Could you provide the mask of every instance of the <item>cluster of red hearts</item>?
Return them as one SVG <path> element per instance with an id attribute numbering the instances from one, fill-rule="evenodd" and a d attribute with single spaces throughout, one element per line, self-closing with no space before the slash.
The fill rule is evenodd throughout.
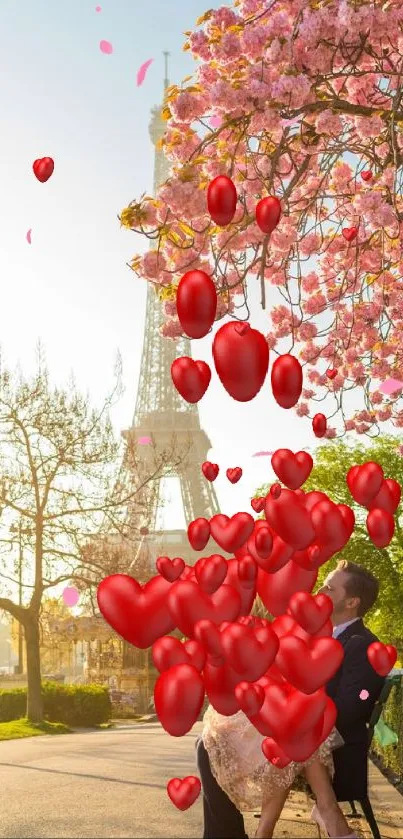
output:
<path id="1" fill-rule="evenodd" d="M 343 662 L 343 647 L 332 636 L 332 601 L 325 595 L 311 596 L 320 566 L 346 545 L 356 522 L 350 506 L 334 504 L 325 493 L 301 490 L 313 466 L 309 453 L 278 450 L 272 457 L 273 468 L 285 487 L 275 484 L 261 503 L 266 518 L 255 521 L 250 513 L 240 512 L 230 518 L 220 514 L 209 519 L 199 518 L 189 524 L 187 537 L 194 551 L 203 551 L 211 536 L 221 550 L 233 555 L 229 560 L 218 554 L 200 558 L 194 566 L 187 566 L 181 558 L 158 557 L 158 574 L 143 586 L 127 575 L 113 575 L 103 580 L 98 589 L 98 605 L 105 619 L 121 637 L 141 650 L 152 646 L 153 662 L 160 673 L 154 690 L 155 708 L 163 728 L 176 738 L 189 732 L 199 716 L 206 695 L 217 712 L 229 716 L 242 710 L 265 739 L 262 747 L 266 758 L 279 766 L 307 759 L 328 736 L 336 721 L 336 709 L 323 688 Z M 400 501 L 400 485 L 385 478 L 380 466 L 371 462 L 352 468 L 346 478 L 355 501 L 391 516 Z M 187 809 L 200 793 L 200 782 L 194 777 L 170 779 L 168 795 L 179 809 Z M 378 673 L 386 676 L 398 656 L 394 647 L 376 642 L 368 650 L 369 661 Z M 258 594 L 274 620 L 258 619 L 249 615 Z M 178 628 L 188 640 L 182 642 L 168 634 Z"/>

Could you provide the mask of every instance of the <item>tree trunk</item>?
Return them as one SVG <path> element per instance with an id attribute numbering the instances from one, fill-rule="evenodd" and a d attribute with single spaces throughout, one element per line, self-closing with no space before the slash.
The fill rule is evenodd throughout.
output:
<path id="1" fill-rule="evenodd" d="M 43 721 L 43 704 L 41 684 L 40 649 L 39 620 L 37 615 L 28 617 L 25 623 L 25 632 L 27 663 L 27 677 L 28 681 L 27 700 L 27 718 L 34 723 L 39 723 Z"/>

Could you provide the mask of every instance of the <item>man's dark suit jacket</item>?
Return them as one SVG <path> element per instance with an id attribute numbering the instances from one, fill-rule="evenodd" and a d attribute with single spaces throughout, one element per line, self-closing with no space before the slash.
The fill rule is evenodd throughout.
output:
<path id="1" fill-rule="evenodd" d="M 338 801 L 350 801 L 363 799 L 367 795 L 368 771 L 367 751 L 368 737 L 367 723 L 370 719 L 375 704 L 386 678 L 378 676 L 367 659 L 367 650 L 370 644 L 379 640 L 359 619 L 345 629 L 337 639 L 344 647 L 344 659 L 337 673 L 326 685 L 326 692 L 334 702 L 338 711 L 336 726 L 346 744 L 333 752 L 335 771 L 333 785 Z M 368 691 L 369 697 L 364 700 L 359 698 L 362 690 Z"/>

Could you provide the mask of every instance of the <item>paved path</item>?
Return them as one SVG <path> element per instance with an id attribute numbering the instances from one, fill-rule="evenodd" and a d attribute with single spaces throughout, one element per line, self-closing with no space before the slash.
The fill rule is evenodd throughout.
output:
<path id="1" fill-rule="evenodd" d="M 196 774 L 194 743 L 202 725 L 198 722 L 191 733 L 174 741 L 157 723 L 101 731 L 83 732 L 60 736 L 47 736 L 0 742 L 0 836 L 12 839 L 54 839 L 88 837 L 132 839 L 195 839 L 202 836 L 202 808 L 201 797 L 189 811 L 182 813 L 173 806 L 166 793 L 166 784 L 170 778 Z M 375 773 L 374 804 L 378 816 L 383 808 L 390 811 L 388 818 L 382 816 L 380 823 L 382 837 L 403 837 L 402 807 L 402 798 L 389 786 L 376 769 Z M 276 831 L 276 837 L 317 837 L 315 828 L 307 823 L 307 806 L 304 796 L 293 796 Z M 250 813 L 246 815 L 246 827 L 252 838 L 258 823 Z M 363 836 L 371 836 L 366 830 Z"/>

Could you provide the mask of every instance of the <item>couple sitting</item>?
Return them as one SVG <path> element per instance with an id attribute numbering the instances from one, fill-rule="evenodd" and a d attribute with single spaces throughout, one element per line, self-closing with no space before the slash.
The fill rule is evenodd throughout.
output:
<path id="1" fill-rule="evenodd" d="M 367 657 L 367 648 L 377 639 L 364 624 L 361 618 L 375 605 L 380 584 L 369 571 L 342 559 L 335 571 L 329 574 L 321 590 L 333 601 L 333 637 L 338 639 L 344 649 L 344 659 L 339 669 L 326 686 L 327 695 L 334 701 L 337 711 L 336 728 L 305 763 L 292 762 L 282 769 L 266 760 L 260 747 L 264 739 L 241 710 L 230 717 L 221 716 L 210 706 L 205 713 L 202 735 L 197 741 L 197 762 L 203 788 L 204 839 L 247 839 L 242 811 L 262 810 L 256 837 L 270 839 L 296 777 L 303 773 L 317 801 L 311 816 L 329 837 L 354 837 L 337 802 L 359 800 L 367 796 L 367 759 L 368 739 L 367 724 L 385 680 L 374 671 Z"/>

